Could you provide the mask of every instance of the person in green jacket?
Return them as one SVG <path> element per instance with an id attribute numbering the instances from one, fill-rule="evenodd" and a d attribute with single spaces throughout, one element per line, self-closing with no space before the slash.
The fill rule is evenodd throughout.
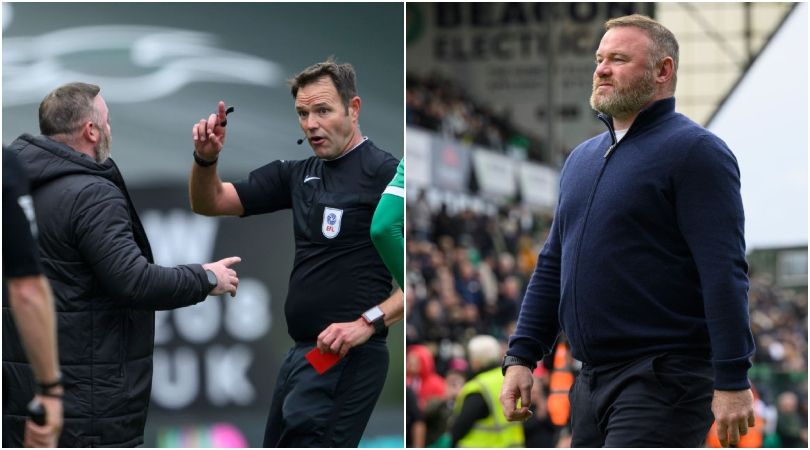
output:
<path id="1" fill-rule="evenodd" d="M 386 266 L 400 287 L 404 290 L 404 203 L 405 189 L 404 158 L 399 163 L 395 176 L 384 191 L 373 216 L 370 232 L 372 241 Z"/>

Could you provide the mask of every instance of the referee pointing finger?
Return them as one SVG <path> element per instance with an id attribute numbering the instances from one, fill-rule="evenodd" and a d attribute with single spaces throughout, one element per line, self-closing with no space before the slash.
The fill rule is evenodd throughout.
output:
<path id="1" fill-rule="evenodd" d="M 398 161 L 361 134 L 359 126 L 361 100 L 356 91 L 354 70 L 350 64 L 339 64 L 330 59 L 307 68 L 289 81 L 299 125 L 315 156 L 299 161 L 274 161 L 251 172 L 247 179 L 233 183 L 221 181 L 215 167 L 225 143 L 225 102 L 219 102 L 218 113 L 196 123 L 191 131 L 195 148 L 190 184 L 190 197 L 193 210 L 199 214 L 246 216 L 292 208 L 296 251 L 285 307 L 288 331 L 295 343 L 280 366 L 264 437 L 264 447 L 357 447 L 384 384 L 388 366 L 387 327 L 402 318 L 404 307 L 402 290 L 397 289 L 391 294 L 391 277 L 370 240 L 370 226 L 374 210 L 386 186 L 394 175 Z"/>

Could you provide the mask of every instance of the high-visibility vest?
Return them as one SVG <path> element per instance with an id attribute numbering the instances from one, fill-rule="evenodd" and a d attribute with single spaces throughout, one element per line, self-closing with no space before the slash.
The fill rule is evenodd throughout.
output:
<path id="1" fill-rule="evenodd" d="M 568 359 L 568 350 L 566 342 L 559 342 L 557 345 L 550 380 L 549 394 L 547 400 L 547 409 L 552 423 L 557 426 L 565 426 L 569 420 L 570 412 L 569 392 L 574 381 L 574 377 Z"/>
<path id="2" fill-rule="evenodd" d="M 454 412 L 456 416 L 460 414 L 465 397 L 473 393 L 480 393 L 488 406 L 489 414 L 486 418 L 476 421 L 470 431 L 457 443 L 458 447 L 467 448 L 500 448 L 523 447 L 525 442 L 522 422 L 510 422 L 506 420 L 499 400 L 499 396 L 503 382 L 503 376 L 500 367 L 482 373 L 467 382 L 462 388 L 455 403 Z"/>

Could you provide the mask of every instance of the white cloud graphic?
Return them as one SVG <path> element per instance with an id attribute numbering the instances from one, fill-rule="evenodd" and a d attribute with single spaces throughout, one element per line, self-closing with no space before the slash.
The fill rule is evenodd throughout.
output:
<path id="1" fill-rule="evenodd" d="M 109 102 L 125 103 L 144 102 L 169 95 L 189 84 L 197 82 L 221 82 L 271 87 L 279 85 L 284 78 L 279 64 L 259 57 L 220 48 L 213 34 L 174 28 L 124 25 L 105 25 L 64 29 L 33 37 L 3 37 L 3 106 L 39 103 L 44 95 L 56 86 L 73 81 L 83 81 L 98 84 L 103 87 L 105 99 Z M 138 74 L 129 76 L 113 76 L 92 71 L 104 72 L 104 58 L 117 51 L 123 52 Z M 74 69 L 71 59 L 80 56 L 86 57 L 97 52 L 99 60 L 96 66 L 83 69 Z"/>

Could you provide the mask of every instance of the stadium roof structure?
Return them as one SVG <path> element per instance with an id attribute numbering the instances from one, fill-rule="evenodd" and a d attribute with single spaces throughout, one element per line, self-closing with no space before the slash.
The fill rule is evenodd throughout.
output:
<path id="1" fill-rule="evenodd" d="M 743 199 L 746 216 L 746 239 L 749 249 L 803 245 L 807 246 L 808 180 L 808 4 L 802 3 L 795 7 L 731 91 L 709 123 L 708 128 L 722 138 L 736 155 L 741 173 Z"/>

